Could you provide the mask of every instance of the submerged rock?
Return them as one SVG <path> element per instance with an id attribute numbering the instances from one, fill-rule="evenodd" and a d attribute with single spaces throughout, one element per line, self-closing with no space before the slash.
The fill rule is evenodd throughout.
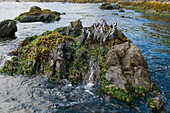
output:
<path id="1" fill-rule="evenodd" d="M 50 9 L 46 9 L 42 10 L 40 7 L 36 6 L 34 6 L 30 8 L 29 12 L 26 12 L 21 14 L 17 17 L 14 19 L 17 20 L 20 22 L 40 22 L 38 21 L 43 22 L 47 22 L 58 21 L 61 19 L 60 15 L 62 15 L 58 12 L 49 10 Z"/>
<path id="2" fill-rule="evenodd" d="M 102 4 L 100 7 L 102 9 L 113 9 L 113 6 L 109 3 L 105 3 L 107 2 L 103 3 Z"/>
<path id="3" fill-rule="evenodd" d="M 152 111 L 156 111 L 161 110 L 162 106 L 163 108 L 164 103 L 161 98 L 157 97 L 153 98 L 148 99 L 149 106 Z"/>
<path id="4" fill-rule="evenodd" d="M 3 20 L 5 21 L 1 21 L 0 24 L 0 37 L 6 37 L 15 36 L 15 32 L 17 32 L 17 29 L 16 22 L 12 20 Z"/>
<path id="5" fill-rule="evenodd" d="M 121 9 L 117 12 L 126 12 L 122 9 Z"/>

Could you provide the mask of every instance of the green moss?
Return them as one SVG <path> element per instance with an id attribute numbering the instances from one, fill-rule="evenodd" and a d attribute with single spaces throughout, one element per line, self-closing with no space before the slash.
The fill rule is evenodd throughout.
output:
<path id="1" fill-rule="evenodd" d="M 117 11 L 120 12 L 125 12 L 125 11 L 121 9 L 122 10 Z"/>
<path id="2" fill-rule="evenodd" d="M 22 16 L 15 17 L 14 20 L 21 20 L 19 19 L 25 16 L 26 15 L 20 15 Z"/>
<path id="3" fill-rule="evenodd" d="M 121 1 L 117 2 L 117 4 L 122 5 L 124 5 L 122 6 L 128 9 L 136 10 L 138 12 L 143 12 L 149 14 L 155 14 L 157 15 L 170 17 L 170 4 L 166 3 L 151 2 L 147 2 L 149 1 L 142 3 L 144 2 L 119 2 Z"/>
<path id="4" fill-rule="evenodd" d="M 149 107 L 150 107 L 154 110 L 155 109 L 156 111 L 157 108 L 155 104 L 156 103 L 154 103 L 152 98 L 148 98 L 150 99 L 147 99 Z"/>
<path id="5" fill-rule="evenodd" d="M 3 73 L 3 69 L 0 69 L 0 73 Z"/>
<path id="6" fill-rule="evenodd" d="M 162 90 L 155 84 L 153 84 L 153 90 L 157 90 L 159 92 Z"/>
<path id="7" fill-rule="evenodd" d="M 61 19 L 60 17 L 59 17 L 60 13 L 55 11 L 52 11 L 48 9 L 41 10 L 41 9 L 31 7 L 29 11 L 21 14 L 17 17 L 14 19 L 20 21 L 21 18 L 29 15 L 36 16 L 38 17 L 40 14 L 45 14 L 43 13 L 50 14 L 53 16 L 55 17 L 50 19 L 53 19 L 51 20 L 45 20 L 48 22 L 55 20 L 57 21 Z M 58 18 L 56 18 L 57 16 Z"/>
<path id="8" fill-rule="evenodd" d="M 124 43 L 120 40 L 116 39 L 115 42 L 115 44 L 121 44 Z"/>
<path id="9" fill-rule="evenodd" d="M 113 86 L 109 87 L 108 84 L 109 84 L 108 81 L 105 80 L 105 82 L 103 79 L 102 84 L 102 90 L 107 94 L 116 99 L 128 102 L 131 102 L 133 100 L 133 96 L 130 94 L 125 93 L 123 89 L 117 88 Z"/>
<path id="10" fill-rule="evenodd" d="M 43 72 L 43 70 L 40 70 L 40 67 L 35 65 L 34 67 L 33 64 L 33 60 L 38 61 L 40 65 L 40 62 L 46 60 L 46 62 L 48 62 L 47 56 L 50 52 L 51 50 L 55 48 L 56 44 L 58 44 L 62 42 L 63 40 L 68 41 L 74 40 L 72 38 L 67 36 L 63 36 L 57 32 L 53 31 L 47 31 L 41 34 L 42 35 L 36 36 L 28 37 L 23 41 L 21 43 L 15 52 L 18 56 L 17 57 L 13 57 L 9 67 L 11 67 L 9 70 L 8 66 L 4 66 L 2 69 L 3 72 L 7 72 L 11 73 L 20 74 L 28 75 L 29 76 L 34 74 L 37 72 Z M 47 63 L 47 68 L 50 64 L 48 63 Z M 49 70 L 49 68 L 48 67 L 45 71 Z"/>
<path id="11" fill-rule="evenodd" d="M 132 83 L 128 82 L 130 83 L 127 84 L 129 88 L 129 93 L 126 93 L 123 89 L 117 88 L 113 86 L 110 86 L 108 80 L 106 80 L 105 75 L 106 72 L 104 72 L 101 78 L 101 82 L 102 86 L 101 87 L 102 91 L 104 91 L 104 93 L 105 93 L 116 99 L 128 102 L 134 101 L 133 100 L 134 97 L 145 96 L 146 94 L 147 92 L 148 94 L 148 90 L 144 89 L 146 88 L 140 87 L 133 87 Z"/>
<path id="12" fill-rule="evenodd" d="M 138 65 L 133 59 L 128 65 L 130 66 L 137 67 Z"/>
<path id="13" fill-rule="evenodd" d="M 120 15 L 117 13 L 111 13 L 114 15 Z"/>

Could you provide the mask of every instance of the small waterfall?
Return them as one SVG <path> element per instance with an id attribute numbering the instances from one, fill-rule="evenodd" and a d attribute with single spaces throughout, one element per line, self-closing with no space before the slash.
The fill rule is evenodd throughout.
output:
<path id="1" fill-rule="evenodd" d="M 84 90 L 92 95 L 94 94 L 90 91 L 91 89 L 94 85 L 94 79 L 95 69 L 95 65 L 94 61 L 90 59 L 89 66 L 90 68 L 89 69 L 88 76 L 89 74 L 87 81 L 86 79 L 86 84 L 84 88 L 87 90 Z"/>
<path id="2" fill-rule="evenodd" d="M 91 59 L 89 63 L 90 70 L 89 74 L 90 73 L 88 81 L 91 82 L 93 81 L 94 77 L 95 68 L 94 63 Z"/>

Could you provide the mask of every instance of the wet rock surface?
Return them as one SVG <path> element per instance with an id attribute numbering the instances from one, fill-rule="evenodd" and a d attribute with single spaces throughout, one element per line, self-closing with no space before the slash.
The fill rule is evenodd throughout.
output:
<path id="1" fill-rule="evenodd" d="M 139 48 L 132 43 L 127 42 L 122 44 L 114 46 L 114 48 L 109 51 L 107 57 L 107 61 L 108 71 L 106 74 L 106 79 L 109 80 L 109 83 L 114 86 L 118 88 L 124 89 L 126 91 L 130 90 L 125 88 L 129 87 L 127 86 L 128 82 L 132 83 L 134 87 L 143 87 L 149 91 L 152 90 L 151 75 L 149 71 L 148 70 L 147 63 L 146 61 L 140 52 Z"/>
<path id="2" fill-rule="evenodd" d="M 101 79 L 102 90 L 107 94 L 117 99 L 129 102 L 132 101 L 135 96 L 145 95 L 147 92 L 152 90 L 151 74 L 148 70 L 148 66 L 146 61 L 142 55 L 138 47 L 131 42 L 117 27 L 117 22 L 109 26 L 103 18 L 102 23 L 96 24 L 95 23 L 91 26 L 87 28 L 83 28 L 82 24 L 80 20 L 75 21 L 70 23 L 70 26 L 62 28 L 58 28 L 53 31 L 47 31 L 39 36 L 28 37 L 22 42 L 17 50 L 13 52 L 17 57 L 13 57 L 11 61 L 6 61 L 5 65 L 2 70 L 2 72 L 6 72 L 12 75 L 19 74 L 30 75 L 37 74 L 41 73 L 48 77 L 53 81 L 65 79 L 65 78 L 71 81 L 72 84 L 79 84 L 83 79 L 86 83 L 91 82 L 99 84 Z M 77 34 L 81 34 L 82 35 L 76 38 Z M 82 28 L 82 32 L 80 31 Z"/>
<path id="3" fill-rule="evenodd" d="M 153 111 L 157 111 L 161 110 L 162 106 L 163 108 L 164 103 L 161 98 L 157 97 L 152 98 L 148 99 L 149 103 L 148 101 L 150 109 Z"/>
<path id="4" fill-rule="evenodd" d="M 53 31 L 55 32 L 46 32 L 39 36 L 36 36 L 28 37 L 22 42 L 20 44 L 17 50 L 12 52 L 12 54 L 16 56 L 12 58 L 12 61 L 8 60 L 5 63 L 6 66 L 3 67 L 3 71 L 8 73 L 11 75 L 19 74 L 30 75 L 30 76 L 37 73 L 43 73 L 52 78 L 65 78 L 66 74 L 67 62 L 68 64 L 71 58 L 72 54 L 72 52 L 69 44 L 69 40 L 71 43 L 72 39 L 72 38 L 67 36 L 63 36 L 57 32 Z"/>
<path id="5" fill-rule="evenodd" d="M 17 29 L 16 22 L 12 20 L 3 20 L 5 21 L 1 21 L 0 24 L 0 37 L 8 37 L 15 36 L 15 32 L 17 32 Z"/>
<path id="6" fill-rule="evenodd" d="M 29 12 L 26 12 L 21 14 L 17 17 L 14 19 L 17 20 L 20 22 L 46 22 L 59 21 L 61 19 L 60 15 L 62 15 L 58 12 L 49 10 L 50 9 L 46 9 L 42 10 L 40 7 L 36 6 L 34 6 L 30 8 Z"/>
<path id="7" fill-rule="evenodd" d="M 76 37 L 81 35 L 81 29 L 83 28 L 82 23 L 80 20 L 80 19 L 77 20 L 69 23 L 71 24 L 69 26 L 58 29 L 58 32 L 62 34 L 63 35 L 69 35 L 73 37 Z"/>
<path id="8" fill-rule="evenodd" d="M 109 3 L 101 3 L 103 4 L 99 7 L 102 9 L 113 9 L 113 6 Z"/>

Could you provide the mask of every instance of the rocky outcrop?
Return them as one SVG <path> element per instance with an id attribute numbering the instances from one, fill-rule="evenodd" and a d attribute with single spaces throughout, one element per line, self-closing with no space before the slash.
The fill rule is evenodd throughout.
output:
<path id="1" fill-rule="evenodd" d="M 40 7 L 36 6 L 34 6 L 30 8 L 29 12 L 26 12 L 21 14 L 17 17 L 14 19 L 17 20 L 20 22 L 46 22 L 59 21 L 61 19 L 60 15 L 62 15 L 58 12 L 49 10 L 50 9 L 46 9 L 42 10 Z"/>
<path id="2" fill-rule="evenodd" d="M 157 97 L 153 98 L 148 99 L 149 106 L 152 112 L 153 111 L 157 111 L 161 110 L 162 106 L 163 108 L 164 103 L 161 98 Z"/>
<path id="3" fill-rule="evenodd" d="M 81 21 L 79 20 L 72 22 L 70 22 L 70 26 L 61 28 L 58 28 L 53 31 L 49 31 L 45 32 L 39 36 L 28 37 L 20 44 L 18 49 L 12 53 L 18 57 L 12 57 L 12 61 L 6 61 L 5 65 L 2 70 L 2 72 L 7 72 L 11 75 L 17 74 L 32 75 L 38 73 L 42 73 L 48 77 L 53 80 L 66 78 L 74 84 L 76 84 L 82 80 L 83 80 L 87 83 L 88 82 L 101 83 L 101 87 L 104 92 L 109 95 L 120 100 L 130 102 L 136 96 L 145 96 L 146 93 L 152 90 L 151 74 L 148 70 L 148 66 L 146 60 L 142 55 L 138 47 L 129 40 L 117 27 L 117 23 L 109 26 L 103 18 L 102 23 L 96 24 L 95 23 L 89 27 L 83 28 Z M 78 34 L 82 34 L 82 36 L 77 38 L 72 38 L 69 36 L 75 37 L 80 35 Z M 98 82 L 100 78 L 101 82 Z"/>
<path id="4" fill-rule="evenodd" d="M 81 29 L 83 28 L 82 23 L 79 18 L 78 20 L 71 22 L 70 21 L 70 25 L 66 27 L 61 28 L 57 30 L 58 32 L 64 35 L 69 35 L 73 37 L 76 37 L 81 35 Z"/>
<path id="5" fill-rule="evenodd" d="M 132 83 L 133 87 L 142 87 L 148 90 L 149 91 L 153 90 L 152 89 L 151 75 L 149 71 L 148 72 L 148 67 L 147 63 L 145 59 L 142 55 L 138 47 L 132 43 L 127 42 L 119 45 L 115 45 L 114 48 L 109 51 L 107 55 L 107 60 L 106 64 L 108 68 L 108 70 L 106 74 L 106 79 L 109 81 L 110 85 L 110 86 L 114 86 L 114 87 L 123 89 L 125 92 L 129 92 L 130 90 L 128 84 L 128 83 Z"/>
<path id="6" fill-rule="evenodd" d="M 103 4 L 99 7 L 102 9 L 113 9 L 113 6 L 109 3 L 101 3 Z"/>
<path id="7" fill-rule="evenodd" d="M 123 7 L 124 7 L 124 8 L 136 10 L 139 12 L 141 12 L 150 14 L 154 14 L 164 16 L 169 16 L 170 14 L 170 3 L 166 1 L 165 0 L 163 4 L 162 2 L 164 1 L 160 1 L 150 0 L 148 1 L 144 0 L 134 0 L 136 1 L 132 0 L 120 0 L 115 4 Z M 135 7 L 137 8 L 134 8 Z"/>
<path id="8" fill-rule="evenodd" d="M 15 36 L 15 32 L 17 32 L 17 29 L 16 22 L 12 20 L 3 20 L 5 21 L 1 21 L 0 24 L 0 37 L 6 37 Z"/>
<path id="9" fill-rule="evenodd" d="M 12 61 L 7 61 L 6 60 L 5 65 L 3 68 L 3 72 L 6 72 L 12 75 L 18 74 L 31 75 L 38 73 L 43 73 L 48 76 L 53 78 L 53 77 L 58 79 L 61 78 L 65 78 L 67 73 L 66 71 L 67 69 L 67 65 L 69 64 L 72 54 L 72 52 L 69 44 L 72 40 L 72 38 L 67 36 L 63 36 L 57 32 L 53 31 L 55 32 L 46 32 L 39 36 L 28 37 L 22 42 L 21 43 L 16 51 L 12 52 L 16 57 L 14 57 L 13 56 Z"/>

